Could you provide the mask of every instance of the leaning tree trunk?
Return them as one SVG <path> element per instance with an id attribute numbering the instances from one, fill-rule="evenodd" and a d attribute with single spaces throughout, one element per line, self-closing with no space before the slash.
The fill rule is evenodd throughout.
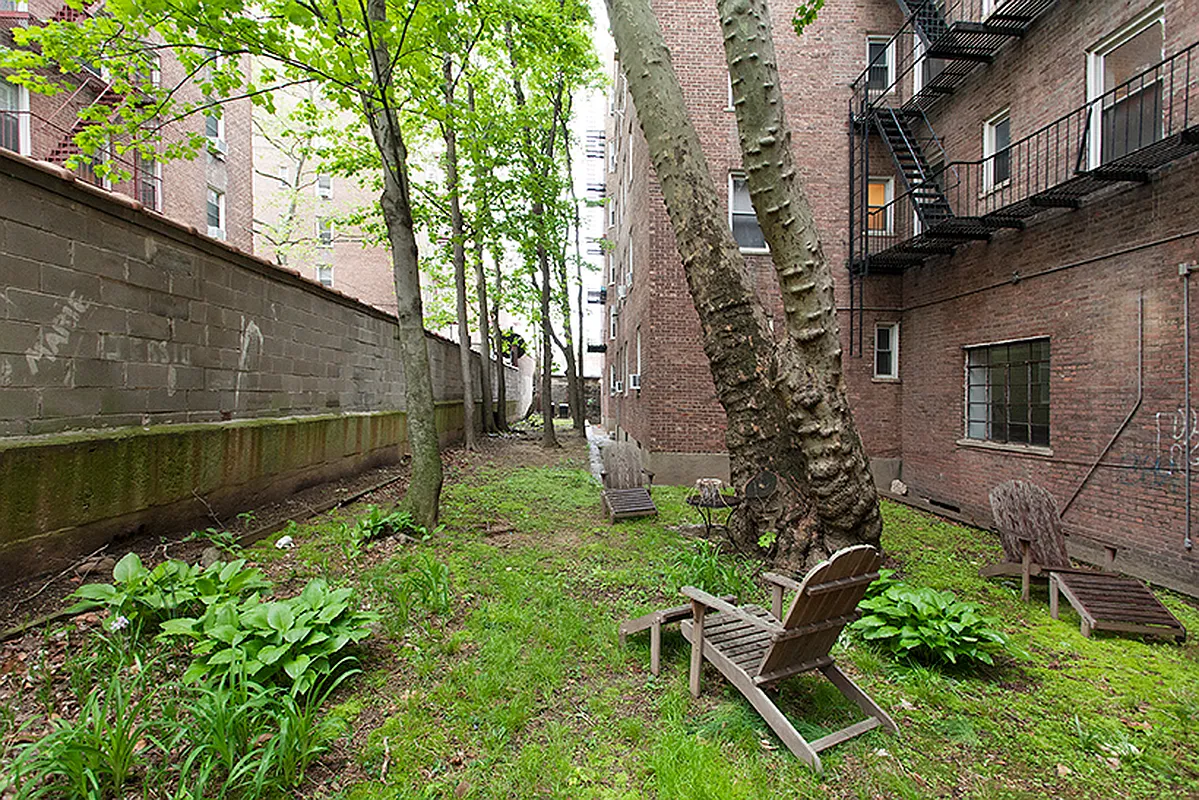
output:
<path id="1" fill-rule="evenodd" d="M 575 359 L 574 342 L 571 327 L 571 313 L 569 299 L 569 281 L 564 250 L 558 252 L 556 269 L 562 290 L 558 296 L 560 309 L 564 320 L 563 340 L 558 343 L 566 362 L 566 372 L 568 399 L 574 429 L 582 431 L 583 427 L 583 409 L 581 403 L 581 393 L 579 389 L 581 381 L 580 368 L 582 364 Z"/>
<path id="2" fill-rule="evenodd" d="M 728 417 L 727 440 L 735 485 L 744 486 L 761 471 L 777 476 L 777 490 L 765 501 L 750 501 L 738 516 L 738 538 L 746 543 L 777 536 L 779 560 L 796 569 L 848 543 L 878 543 L 881 525 L 876 494 L 845 395 L 831 277 L 790 158 L 768 20 L 761 0 L 728 0 L 746 10 L 721 12 L 751 194 L 778 272 L 787 322 L 786 337 L 777 346 L 771 337 L 767 317 L 729 227 L 656 20 L 646 0 L 607 0 L 613 35 L 661 187 L 696 310 L 718 397 Z"/>
<path id="3" fill-rule="evenodd" d="M 434 405 L 426 335 L 424 330 L 417 247 L 414 231 L 406 149 L 395 107 L 364 94 L 362 101 L 374 140 L 383 160 L 384 185 L 380 202 L 392 252 L 397 303 L 398 337 L 404 374 L 408 439 L 412 457 L 412 472 L 404 503 L 416 522 L 431 529 L 436 526 L 443 475 Z M 392 64 L 387 47 L 372 41 L 368 49 L 375 80 L 382 98 L 389 96 L 392 77 Z M 368 29 L 386 21 L 386 0 L 367 0 Z"/>
<path id="4" fill-rule="evenodd" d="M 446 181 L 449 198 L 452 242 L 452 258 L 454 267 L 461 374 L 463 389 L 463 413 L 464 447 L 469 450 L 476 450 L 474 419 L 473 375 L 466 287 L 465 242 L 465 227 L 461 209 L 457 149 L 457 136 L 456 125 L 453 115 L 453 73 L 452 60 L 447 56 L 443 61 L 444 95 L 446 107 L 446 116 L 442 129 L 445 146 Z"/>
<path id="5" fill-rule="evenodd" d="M 491 375 L 493 367 L 491 356 L 490 327 L 486 278 L 484 271 L 484 243 L 479 227 L 481 220 L 476 219 L 475 235 L 476 239 L 473 257 L 473 265 L 479 314 L 480 343 L 482 419 L 484 433 L 493 433 L 496 429 L 496 421 L 494 416 L 493 393 Z"/>

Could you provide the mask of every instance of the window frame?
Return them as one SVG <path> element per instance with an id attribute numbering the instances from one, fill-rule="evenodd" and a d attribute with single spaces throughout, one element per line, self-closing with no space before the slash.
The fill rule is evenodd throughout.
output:
<path id="1" fill-rule="evenodd" d="M 899 381 L 899 322 L 876 322 L 874 328 L 874 357 L 872 367 L 872 379 L 879 381 Z M 878 332 L 883 329 L 889 330 L 891 334 L 891 348 L 887 351 L 891 356 L 891 369 L 889 373 L 879 373 L 878 368 Z"/>
<path id="2" fill-rule="evenodd" d="M 734 235 L 734 241 L 736 241 L 735 230 L 733 223 L 735 214 L 746 215 L 747 212 L 734 212 L 735 184 L 736 180 L 747 181 L 747 175 L 743 172 L 734 170 L 729 172 L 727 185 L 728 189 L 727 198 L 727 220 L 730 230 Z M 737 242 L 739 251 L 744 254 L 758 254 L 763 255 L 771 253 L 767 242 L 760 248 L 744 246 Z M 761 233 L 761 227 L 751 203 L 751 213 Z"/>
<path id="3" fill-rule="evenodd" d="M 984 164 L 983 187 L 984 193 L 994 192 L 1005 188 L 1010 185 L 1012 177 L 1012 162 L 1011 153 L 1012 135 L 1010 106 L 994 114 L 983 122 L 983 154 Z M 994 169 L 996 161 L 995 156 L 1004 151 L 1008 152 L 1007 175 L 1002 181 L 995 181 Z M 1008 145 L 1001 149 L 997 148 L 997 133 L 1000 125 L 1006 121 L 1008 125 Z"/>
<path id="4" fill-rule="evenodd" d="M 209 214 L 212 197 L 216 197 L 217 215 L 219 224 L 215 227 L 209 221 L 208 228 L 208 236 L 226 241 L 227 235 L 226 193 L 210 185 L 207 187 L 206 202 L 206 219 L 210 219 Z"/>
<path id="5" fill-rule="evenodd" d="M 1103 108 L 1099 100 L 1106 92 L 1105 59 L 1114 51 L 1155 25 L 1161 26 L 1164 56 L 1166 37 L 1164 3 L 1158 3 L 1115 30 L 1086 51 L 1086 95 L 1089 106 L 1088 165 L 1089 169 L 1095 169 L 1102 165 L 1102 152 Z"/>
<path id="6" fill-rule="evenodd" d="M 1028 337 L 967 345 L 963 347 L 964 388 L 963 407 L 963 437 L 957 444 L 1051 453 L 1052 441 L 1051 383 L 1052 341 L 1049 335 L 1036 335 Z M 1036 382 L 1044 391 L 1044 400 L 1033 403 L 1031 367 L 1026 380 L 1027 396 L 1023 405 L 1026 411 L 1025 423 L 1011 421 L 1011 359 L 999 362 L 1006 367 L 1004 386 L 1005 396 L 1002 403 L 1006 416 L 1002 423 L 1008 431 L 1003 438 L 995 437 L 992 430 L 994 424 L 993 409 L 997 404 L 991 396 L 992 386 L 990 368 L 997 365 L 991 362 L 990 352 L 1003 348 L 1009 349 L 1027 344 L 1030 348 L 1030 356 L 1023 364 L 1030 367 L 1035 363 L 1044 371 L 1044 379 Z M 1028 441 L 1013 441 L 1010 432 L 1012 425 L 1023 425 L 1028 431 Z M 988 351 L 987 364 L 971 364 L 971 355 L 983 351 Z M 1045 442 L 1033 442 L 1033 425 L 1045 428 Z M 972 369 L 982 369 L 986 377 L 983 384 L 971 383 Z M 1043 406 L 1045 423 L 1033 422 L 1033 406 Z M 1031 347 L 1042 342 L 1045 348 L 1043 359 L 1033 359 Z M 980 420 L 971 418 L 971 405 L 983 405 L 984 418 Z M 984 425 L 984 437 L 972 435 L 971 424 Z M 971 389 L 983 389 L 983 400 L 972 402 Z"/>
<path id="7" fill-rule="evenodd" d="M 317 173 L 314 185 L 314 190 L 317 198 L 327 200 L 333 198 L 333 176 L 328 173 Z M 327 187 L 322 185 L 322 179 L 327 180 Z"/>
<path id="8" fill-rule="evenodd" d="M 16 108 L 0 109 L 0 111 L 16 115 L 17 120 L 18 154 L 25 156 L 31 156 L 31 129 L 30 96 L 27 87 L 4 81 L 15 93 Z M 0 80 L 6 80 L 1 76 Z"/>
<path id="9" fill-rule="evenodd" d="M 323 287 L 332 289 L 334 285 L 334 265 L 330 263 L 318 263 L 315 267 L 316 279 Z M 322 277 L 322 273 L 327 271 L 328 280 L 327 284 Z"/>
<path id="10" fill-rule="evenodd" d="M 870 236 L 895 236 L 894 213 L 894 200 L 895 180 L 894 176 L 867 176 L 866 214 L 867 230 Z M 880 183 L 884 185 L 884 205 L 878 208 L 884 213 L 884 227 L 879 229 L 871 228 L 870 223 L 873 208 L 869 202 L 869 185 Z"/>
<path id="11" fill-rule="evenodd" d="M 322 249 L 330 249 L 334 246 L 334 242 L 336 234 L 335 226 L 332 218 L 320 216 L 316 218 L 315 222 L 316 226 L 316 237 L 318 247 Z"/>
<path id="12" fill-rule="evenodd" d="M 872 60 L 870 54 L 871 45 L 884 44 L 887 57 L 886 65 L 887 73 L 887 85 L 883 88 L 871 88 L 869 80 L 869 75 L 867 71 L 867 80 L 866 91 L 869 96 L 880 97 L 894 94 L 897 87 L 897 72 L 896 43 L 890 35 L 868 35 L 866 45 L 866 69 L 869 70 Z"/>

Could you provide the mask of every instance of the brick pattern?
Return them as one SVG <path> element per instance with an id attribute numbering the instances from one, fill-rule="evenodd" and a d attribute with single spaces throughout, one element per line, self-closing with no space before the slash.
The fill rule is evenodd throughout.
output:
<path id="1" fill-rule="evenodd" d="M 72 429 L 399 409 L 404 408 L 403 381 L 394 318 L 280 268 L 206 239 L 59 174 L 14 157 L 0 157 L 0 287 L 0 436 L 31 435 Z M 462 397 L 458 347 L 445 339 L 429 336 L 435 401 Z M 509 398 L 527 397 L 519 370 L 507 369 Z"/>
<path id="2" fill-rule="evenodd" d="M 1182 283 L 1176 266 L 1199 258 L 1199 233 L 1192 216 L 1199 199 L 1199 158 L 1176 164 L 1149 186 L 1118 186 L 1078 211 L 1048 213 L 1022 231 L 1006 231 L 900 276 L 872 276 L 865 284 L 860 318 L 865 355 L 844 359 L 847 386 L 867 451 L 875 458 L 902 458 L 902 476 L 916 494 L 959 506 L 980 520 L 989 520 L 988 488 L 1008 478 L 1030 479 L 1050 488 L 1063 508 L 1078 491 L 1064 518 L 1073 554 L 1100 558 L 1096 542 L 1116 544 L 1119 568 L 1185 591 L 1199 591 L 1199 557 L 1181 546 L 1186 523 L 1184 465 L 1193 454 L 1199 419 L 1184 420 Z M 609 232 L 619 254 L 631 236 L 650 280 L 635 284 L 622 308 L 618 345 L 642 326 L 642 396 L 604 397 L 604 422 L 656 453 L 716 453 L 724 450 L 724 422 L 700 343 L 699 328 L 642 137 L 635 135 L 628 204 L 631 221 Z M 902 21 L 894 2 L 830 2 L 802 39 L 778 28 L 778 49 L 796 155 L 835 276 L 844 344 L 848 345 L 848 87 L 865 66 L 865 36 L 893 33 Z M 930 119 L 953 161 L 981 158 L 983 120 L 1010 105 L 1014 140 L 1085 103 L 1085 53 L 1100 40 L 1152 7 L 1148 1 L 1058 3 L 1032 29 L 937 107 Z M 1051 338 L 1051 447 L 1049 452 L 964 444 L 964 347 L 982 343 L 1044 336 Z M 710 5 L 688 0 L 655 6 L 719 192 L 739 162 L 735 125 L 727 106 L 727 85 L 719 29 Z M 1199 5 L 1169 0 L 1164 5 L 1166 55 L 1199 40 Z M 899 381 L 873 380 L 873 328 L 877 322 L 899 322 Z M 1137 308 L 1144 296 L 1143 400 L 1091 477 L 1082 481 L 1137 401 Z M 768 259 L 749 257 L 768 307 L 780 314 Z M 891 160 L 876 141 L 870 160 L 871 175 L 894 175 Z M 775 22 L 789 19 L 792 8 L 772 6 Z M 609 194 L 621 194 L 619 182 L 609 181 Z"/>

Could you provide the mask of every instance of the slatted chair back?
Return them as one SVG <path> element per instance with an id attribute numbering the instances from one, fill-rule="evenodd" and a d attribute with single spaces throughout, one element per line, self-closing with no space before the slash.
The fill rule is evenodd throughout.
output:
<path id="1" fill-rule="evenodd" d="M 603 447 L 601 453 L 605 489 L 624 489 L 641 488 L 644 484 L 642 473 L 640 449 L 630 442 L 610 442 Z"/>
<path id="2" fill-rule="evenodd" d="M 1046 568 L 1069 568 L 1070 564 L 1060 524 L 1060 517 L 1055 499 L 1046 489 L 1029 482 L 1012 479 L 993 488 L 989 496 L 994 519 L 998 529 L 1007 561 L 1021 564 L 1023 557 L 1022 541 L 1029 542 L 1031 562 Z"/>
<path id="3" fill-rule="evenodd" d="M 841 550 L 809 571 L 782 619 L 783 633 L 776 634 L 758 669 L 755 683 L 767 684 L 831 663 L 829 654 L 842 629 L 854 619 L 856 609 L 870 583 L 877 578 L 882 559 L 878 549 L 868 545 L 858 545 Z"/>

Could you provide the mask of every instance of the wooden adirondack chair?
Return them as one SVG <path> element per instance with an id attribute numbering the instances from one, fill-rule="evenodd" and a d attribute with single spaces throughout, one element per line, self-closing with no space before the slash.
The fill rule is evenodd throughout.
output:
<path id="1" fill-rule="evenodd" d="M 639 449 L 629 442 L 613 442 L 603 446 L 601 453 L 604 489 L 602 493 L 603 504 L 612 522 L 626 518 L 654 515 L 658 512 L 645 482 L 652 483 L 652 474 L 642 468 Z"/>
<path id="2" fill-rule="evenodd" d="M 1056 501 L 1047 490 L 1030 482 L 1011 480 L 996 486 L 988 495 L 1007 561 L 981 568 L 981 576 L 1018 575 L 1022 577 L 1022 599 L 1027 602 L 1030 597 L 1030 580 L 1035 577 L 1046 577 L 1050 583 L 1050 611 L 1053 618 L 1058 619 L 1060 592 L 1080 615 L 1083 637 L 1098 629 L 1142 634 L 1185 641 L 1185 627 L 1157 598 L 1142 581 L 1113 573 L 1116 547 L 1106 546 L 1105 571 L 1073 567 L 1068 557 Z"/>
<path id="3" fill-rule="evenodd" d="M 843 549 L 812 569 L 801 583 L 773 573 L 763 575 L 773 583 L 773 613 L 755 605 L 737 606 L 693 587 L 684 587 L 681 592 L 692 599 L 692 619 L 680 622 L 683 634 L 692 644 L 690 687 L 693 696 L 698 696 L 703 658 L 715 666 L 747 699 L 790 750 L 818 773 L 822 771 L 819 752 L 879 726 L 896 733 L 898 729 L 892 719 L 839 669 L 830 652 L 842 629 L 857 617 L 856 608 L 868 585 L 877 577 L 882 558 L 874 547 L 862 545 Z M 806 741 L 765 692 L 783 679 L 818 669 L 868 718 L 811 742 Z M 784 616 L 783 609 L 784 590 L 797 591 Z"/>

